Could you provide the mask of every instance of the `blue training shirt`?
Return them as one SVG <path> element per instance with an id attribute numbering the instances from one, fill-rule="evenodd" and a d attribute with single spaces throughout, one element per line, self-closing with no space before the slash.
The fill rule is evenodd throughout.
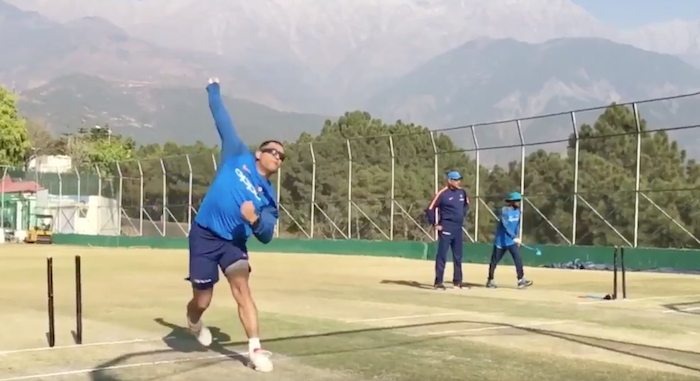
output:
<path id="1" fill-rule="evenodd" d="M 514 240 L 518 235 L 521 216 L 521 210 L 518 208 L 513 208 L 509 206 L 504 206 L 498 213 L 499 220 L 496 227 L 496 233 L 494 241 L 494 245 L 500 248 L 508 247 L 515 244 Z"/>
<path id="2" fill-rule="evenodd" d="M 271 242 L 278 215 L 274 189 L 270 181 L 261 175 L 257 170 L 255 157 L 237 135 L 232 121 L 222 102 L 219 84 L 215 83 L 207 87 L 209 104 L 221 142 L 221 161 L 213 182 L 204 198 L 195 219 L 196 223 L 210 230 L 222 239 L 244 243 L 252 233 L 263 243 Z M 240 212 L 241 206 L 245 201 L 252 201 L 259 216 L 259 223 L 254 231 L 250 223 L 245 220 Z"/>

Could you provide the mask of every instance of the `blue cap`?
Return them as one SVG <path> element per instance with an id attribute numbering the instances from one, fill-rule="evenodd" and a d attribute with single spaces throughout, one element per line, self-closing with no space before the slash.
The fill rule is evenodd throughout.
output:
<path id="1" fill-rule="evenodd" d="M 506 199 L 506 201 L 521 201 L 521 194 L 518 192 L 511 192 Z"/>
<path id="2" fill-rule="evenodd" d="M 462 179 L 462 177 L 460 173 L 456 171 L 450 171 L 452 172 L 448 172 L 447 175 L 448 179 L 453 180 L 458 180 Z"/>

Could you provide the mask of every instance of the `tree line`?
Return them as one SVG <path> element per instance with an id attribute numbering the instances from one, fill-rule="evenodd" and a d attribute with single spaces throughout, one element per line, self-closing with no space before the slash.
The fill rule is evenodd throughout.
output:
<path id="1" fill-rule="evenodd" d="M 281 199 L 280 235 L 288 237 L 309 237 L 312 224 L 314 238 L 342 238 L 413 240 L 429 240 L 431 233 L 424 217 L 424 210 L 435 191 L 435 172 L 433 142 L 429 128 L 401 122 L 387 123 L 356 110 L 326 123 L 318 135 L 304 133 L 295 142 L 285 142 L 287 159 L 278 178 L 272 178 Z M 635 182 L 637 142 L 635 117 L 629 108 L 612 103 L 592 125 L 585 124 L 580 127 L 578 161 L 575 154 L 577 140 L 571 135 L 565 152 L 534 151 L 525 157 L 523 235 L 527 242 L 566 244 L 571 242 L 575 232 L 575 243 L 582 245 L 618 245 L 633 241 L 635 226 Z M 119 199 L 123 209 L 133 222 L 141 217 L 141 194 L 146 217 L 162 225 L 163 221 L 185 223 L 197 210 L 215 174 L 219 148 L 203 144 L 181 145 L 174 143 L 142 145 L 109 130 L 108 126 L 78 130 L 71 134 L 53 136 L 48 128 L 35 121 L 23 119 L 17 111 L 14 96 L 0 88 L 0 165 L 23 167 L 32 156 L 61 154 L 72 157 L 84 186 L 94 183 L 100 174 L 99 189 L 82 191 Z M 647 190 L 639 195 L 638 246 L 671 247 L 698 247 L 698 243 L 691 235 L 700 236 L 700 210 L 694 207 L 699 195 L 700 165 L 662 131 L 650 131 L 645 120 L 641 120 L 641 146 L 640 189 Z M 521 189 L 521 163 L 516 160 L 503 166 L 479 166 L 480 189 L 474 189 L 477 169 L 473 155 L 464 152 L 446 134 L 434 133 L 434 143 L 438 152 L 438 174 L 441 187 L 447 170 L 459 170 L 473 201 L 465 228 L 472 237 L 478 224 L 477 242 L 491 241 L 495 222 L 491 211 L 500 206 L 506 193 Z M 578 195 L 574 194 L 574 172 L 578 166 Z M 352 152 L 352 164 L 348 160 L 348 143 Z M 179 229 L 168 228 L 173 233 L 183 235 Z M 475 211 L 480 203 L 478 221 Z M 394 153 L 392 178 L 392 148 Z"/>

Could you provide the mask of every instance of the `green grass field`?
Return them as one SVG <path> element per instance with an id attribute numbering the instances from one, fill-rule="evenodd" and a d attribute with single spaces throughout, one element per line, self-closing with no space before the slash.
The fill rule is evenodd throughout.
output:
<path id="1" fill-rule="evenodd" d="M 392 258 L 275 254 L 253 254 L 253 288 L 260 312 L 264 347 L 274 353 L 275 372 L 261 375 L 245 367 L 237 353 L 246 350 L 246 340 L 238 321 L 235 305 L 225 282 L 218 283 L 213 306 L 204 317 L 215 333 L 216 344 L 204 350 L 183 330 L 185 306 L 191 292 L 186 281 L 187 251 L 132 249 L 95 249 L 52 246 L 1 245 L 0 256 L 0 380 L 101 380 L 105 381 L 170 380 L 234 380 L 345 381 L 507 380 L 635 380 L 697 380 L 700 375 L 700 277 L 679 275 L 627 273 L 629 300 L 603 301 L 577 298 L 581 295 L 610 293 L 613 273 L 529 268 L 525 272 L 536 284 L 528 290 L 515 290 L 514 268 L 501 266 L 495 279 L 504 287 L 494 290 L 479 287 L 485 282 L 486 266 L 465 265 L 465 279 L 480 285 L 469 290 L 435 291 L 421 286 L 432 281 L 434 263 Z M 74 346 L 71 331 L 75 326 L 73 255 L 82 255 L 84 320 L 84 345 Z M 47 349 L 46 259 L 49 255 L 54 257 L 57 347 Z"/>

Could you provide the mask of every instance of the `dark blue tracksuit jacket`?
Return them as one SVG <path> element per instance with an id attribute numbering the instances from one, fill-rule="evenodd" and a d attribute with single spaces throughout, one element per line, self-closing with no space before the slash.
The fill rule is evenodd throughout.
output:
<path id="1" fill-rule="evenodd" d="M 438 251 L 436 256 L 435 279 L 435 284 L 442 284 L 447 256 L 448 249 L 452 248 L 454 271 L 453 282 L 457 284 L 463 281 L 461 262 L 462 260 L 462 229 L 466 215 L 469 209 L 470 201 L 467 192 L 463 189 L 453 189 L 446 187 L 436 193 L 426 211 L 427 218 L 431 225 L 439 225 L 443 228 L 439 232 Z M 439 220 L 436 221 L 435 211 L 437 210 L 439 215 Z"/>

